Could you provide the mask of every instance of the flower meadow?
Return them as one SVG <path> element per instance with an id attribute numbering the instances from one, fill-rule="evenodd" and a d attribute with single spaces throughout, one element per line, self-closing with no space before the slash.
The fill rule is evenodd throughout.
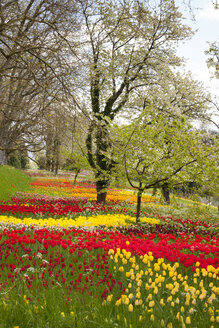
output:
<path id="1" fill-rule="evenodd" d="M 41 177 L 32 182 L 31 193 L 17 193 L 8 201 L 0 202 L 0 327 L 24 328 L 29 327 L 126 327 L 130 328 L 145 327 L 157 328 L 164 327 L 170 328 L 181 327 L 217 327 L 219 322 L 218 300 L 219 246 L 217 223 L 206 222 L 192 218 L 177 218 L 157 216 L 142 210 L 141 225 L 136 225 L 134 207 L 129 206 L 135 202 L 133 192 L 119 189 L 109 191 L 110 197 L 105 205 L 95 203 L 94 185 L 80 182 L 76 187 L 67 179 L 46 179 Z M 144 202 L 154 206 L 157 201 L 155 197 L 145 195 Z"/>
<path id="2" fill-rule="evenodd" d="M 66 197 L 82 197 L 80 196 L 86 197 L 91 200 L 96 200 L 96 190 L 94 184 L 81 183 L 77 186 L 73 185 L 72 181 L 68 179 L 62 179 L 61 181 L 56 179 L 50 179 L 44 180 L 40 179 L 31 183 L 32 187 L 38 192 L 47 193 L 49 188 L 49 193 L 54 195 L 61 194 Z M 121 202 L 126 201 L 124 202 L 132 204 L 136 202 L 136 197 L 131 191 L 127 190 L 109 189 L 107 195 L 107 201 L 117 202 Z M 142 197 L 142 203 L 155 202 L 156 198 L 152 196 L 144 195 Z"/>

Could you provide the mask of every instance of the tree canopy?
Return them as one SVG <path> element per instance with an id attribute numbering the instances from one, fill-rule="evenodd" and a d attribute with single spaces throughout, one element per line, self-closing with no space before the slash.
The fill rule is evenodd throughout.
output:
<path id="1" fill-rule="evenodd" d="M 203 133 L 197 131 L 182 118 L 181 120 L 174 120 L 162 113 L 156 112 L 152 107 L 146 108 L 138 117 L 133 120 L 132 124 L 112 128 L 115 140 L 114 143 L 116 150 L 118 166 L 115 172 L 118 178 L 121 174 L 126 176 L 131 187 L 137 191 L 137 211 L 136 220 L 140 223 L 140 209 L 142 193 L 147 189 L 154 188 L 160 188 L 164 186 L 172 187 L 178 185 L 190 182 L 202 183 L 205 178 L 213 178 L 212 173 L 218 170 L 217 154 L 218 148 L 218 139 L 207 143 Z"/>

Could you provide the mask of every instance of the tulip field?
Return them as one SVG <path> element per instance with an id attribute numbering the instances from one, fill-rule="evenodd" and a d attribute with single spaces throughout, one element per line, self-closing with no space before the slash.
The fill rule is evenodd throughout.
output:
<path id="1" fill-rule="evenodd" d="M 13 195 L 10 200 L 0 202 L 0 328 L 7 328 L 47 328 L 99 327 L 158 328 L 162 327 L 173 328 L 181 327 L 208 328 L 219 327 L 219 309 L 218 305 L 219 285 L 219 242 L 217 221 L 211 221 L 190 217 L 176 217 L 156 215 L 147 209 L 161 206 L 158 198 L 148 194 L 142 197 L 141 225 L 135 225 L 135 212 L 136 196 L 133 191 L 120 188 L 109 189 L 106 205 L 95 203 L 95 186 L 90 182 L 80 182 L 74 186 L 72 179 L 64 177 L 57 178 L 37 177 L 31 183 L 31 188 L 28 193 L 20 192 Z"/>

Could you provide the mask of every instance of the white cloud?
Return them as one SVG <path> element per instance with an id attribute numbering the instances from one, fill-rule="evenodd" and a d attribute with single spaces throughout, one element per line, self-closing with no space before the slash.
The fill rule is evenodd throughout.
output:
<path id="1" fill-rule="evenodd" d="M 219 21 L 219 9 L 215 9 L 212 3 L 213 2 L 208 2 L 210 3 L 206 4 L 196 16 L 196 19 L 199 20 L 203 19 L 208 20 L 214 20 Z"/>

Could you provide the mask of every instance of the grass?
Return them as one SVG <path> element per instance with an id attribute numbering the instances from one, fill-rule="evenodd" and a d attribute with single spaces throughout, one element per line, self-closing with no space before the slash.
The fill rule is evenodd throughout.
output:
<path id="1" fill-rule="evenodd" d="M 29 183 L 32 179 L 26 174 L 20 170 L 14 168 L 10 166 L 0 166 L 0 200 L 9 200 L 12 195 L 18 191 L 28 191 L 30 187 Z"/>
<path id="2" fill-rule="evenodd" d="M 205 221 L 206 222 L 214 222 L 218 221 L 219 217 L 219 213 L 216 207 L 199 204 L 196 203 L 192 205 L 176 203 L 176 202 L 170 204 L 172 205 L 153 204 L 155 205 L 143 205 L 142 208 L 142 212 L 150 214 L 150 216 L 156 216 L 154 217 L 161 216 L 165 217 L 168 216 L 174 218 L 188 219 Z"/>

